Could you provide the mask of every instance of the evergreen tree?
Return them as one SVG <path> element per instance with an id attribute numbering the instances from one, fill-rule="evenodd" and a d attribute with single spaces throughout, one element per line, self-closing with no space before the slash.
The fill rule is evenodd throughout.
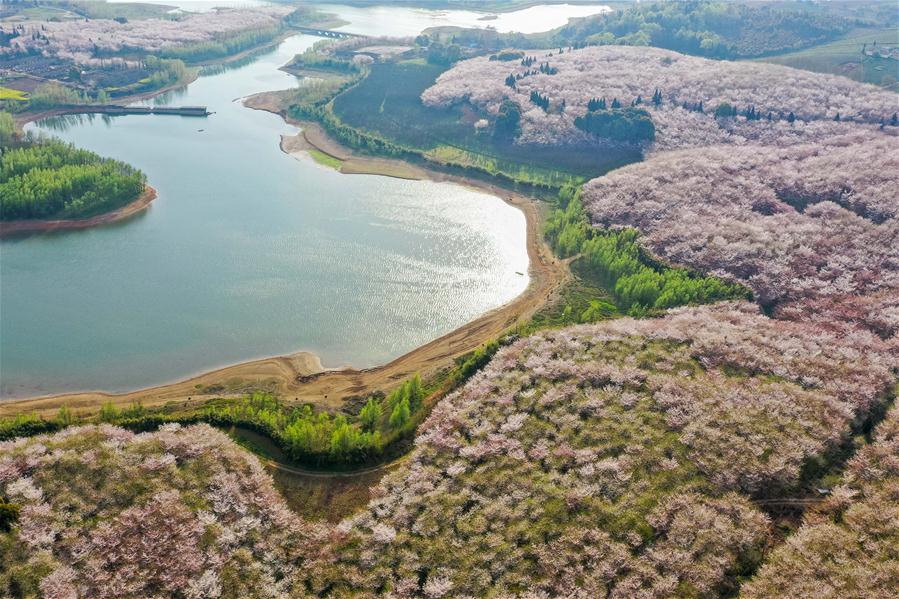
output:
<path id="1" fill-rule="evenodd" d="M 376 401 L 374 398 L 370 398 L 359 414 L 359 420 L 360 424 L 365 431 L 371 432 L 375 430 L 382 417 L 382 406 L 380 401 Z"/>
<path id="2" fill-rule="evenodd" d="M 613 98 L 613 100 L 611 104 L 611 109 L 616 109 L 621 108 L 621 105 L 617 98 Z"/>
<path id="3" fill-rule="evenodd" d="M 531 102 L 538 106 L 540 106 L 544 111 L 548 111 L 550 105 L 550 101 L 548 96 L 544 96 L 535 90 L 531 92 L 530 97 Z"/>
<path id="4" fill-rule="evenodd" d="M 404 384 L 409 388 L 406 395 L 408 397 L 410 412 L 413 413 L 417 412 L 421 407 L 423 402 L 424 396 L 420 374 L 416 374 Z"/>
<path id="5" fill-rule="evenodd" d="M 715 118 L 730 118 L 736 114 L 736 108 L 732 106 L 728 103 L 725 102 L 718 105 L 714 112 Z"/>
<path id="6" fill-rule="evenodd" d="M 410 407 L 408 398 L 404 398 L 397 403 L 392 412 L 389 419 L 389 424 L 391 428 L 395 430 L 401 428 L 409 421 L 410 415 Z"/>
<path id="7" fill-rule="evenodd" d="M 503 101 L 500 107 L 494 129 L 494 135 L 498 137 L 507 138 L 513 138 L 518 135 L 520 126 L 521 112 L 520 106 L 516 103 L 507 99 Z"/>
<path id="8" fill-rule="evenodd" d="M 56 417 L 57 422 L 63 427 L 71 425 L 74 421 L 74 415 L 68 407 L 64 405 L 59 410 Z"/>
<path id="9" fill-rule="evenodd" d="M 111 423 L 118 419 L 120 412 L 114 405 L 111 401 L 106 401 L 102 406 L 100 412 L 100 420 L 104 422 Z"/>

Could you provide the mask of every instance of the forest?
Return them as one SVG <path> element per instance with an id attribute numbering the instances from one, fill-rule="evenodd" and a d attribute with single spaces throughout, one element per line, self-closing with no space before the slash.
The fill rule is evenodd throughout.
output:
<path id="1" fill-rule="evenodd" d="M 0 220 L 7 221 L 23 219 L 84 218 L 115 209 L 136 200 L 145 189 L 146 179 L 140 171 L 118 160 L 103 158 L 92 152 L 55 140 L 42 140 L 20 147 L 3 147 L 0 156 Z"/>
<path id="2" fill-rule="evenodd" d="M 713 147 L 666 153 L 591 181 L 584 188 L 583 201 L 592 222 L 600 226 L 629 226 L 638 229 L 647 248 L 665 261 L 741 282 L 752 290 L 755 300 L 779 317 L 808 322 L 854 324 L 888 337 L 899 332 L 899 228 L 896 195 L 899 160 L 894 136 L 860 130 L 853 135 L 837 136 L 814 144 L 779 147 L 751 145 L 739 148 Z"/>
<path id="3" fill-rule="evenodd" d="M 416 375 L 402 384 L 387 396 L 381 395 L 369 397 L 354 416 L 324 412 L 314 412 L 311 405 L 289 407 L 273 396 L 258 393 L 237 401 L 224 401 L 207 406 L 200 416 L 203 421 L 218 425 L 234 425 L 249 428 L 265 434 L 279 445 L 286 455 L 298 463 L 315 467 L 351 468 L 373 463 L 384 457 L 384 452 L 400 438 L 413 432 L 420 421 L 425 395 L 420 376 Z"/>
<path id="4" fill-rule="evenodd" d="M 160 49 L 160 56 L 164 58 L 180 59 L 190 63 L 197 63 L 229 56 L 274 40 L 283 30 L 280 23 L 270 25 L 213 35 L 212 39 L 175 46 L 168 46 Z"/>
<path id="5" fill-rule="evenodd" d="M 810 11 L 796 11 L 774 3 L 690 2 L 654 2 L 638 3 L 607 14 L 599 15 L 578 21 L 554 32 L 557 41 L 566 44 L 615 45 L 636 45 L 660 47 L 688 54 L 720 59 L 750 58 L 795 50 L 829 41 L 847 32 L 852 26 L 851 20 L 832 14 L 816 14 Z"/>

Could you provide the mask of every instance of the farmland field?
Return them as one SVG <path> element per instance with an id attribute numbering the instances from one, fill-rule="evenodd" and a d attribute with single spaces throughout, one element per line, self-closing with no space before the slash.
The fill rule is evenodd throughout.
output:
<path id="1" fill-rule="evenodd" d="M 8 100 L 23 101 L 27 98 L 27 94 L 21 90 L 8 88 L 6 87 L 0 86 L 0 100 Z"/>
<path id="2" fill-rule="evenodd" d="M 862 49 L 865 44 L 869 46 L 875 43 L 895 47 L 899 41 L 899 32 L 895 29 L 859 29 L 838 40 L 803 50 L 768 58 L 761 61 L 808 70 L 845 76 L 854 80 L 879 85 L 895 87 L 899 76 L 899 60 L 868 57 L 862 55 Z"/>

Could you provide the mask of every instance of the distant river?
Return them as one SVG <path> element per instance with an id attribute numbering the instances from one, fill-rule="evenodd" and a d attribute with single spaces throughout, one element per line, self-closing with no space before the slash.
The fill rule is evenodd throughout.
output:
<path id="1" fill-rule="evenodd" d="M 317 38 L 297 35 L 248 64 L 201 77 L 189 87 L 158 101 L 181 105 L 207 105 L 215 114 L 206 119 L 163 116 L 69 116 L 45 120 L 30 127 L 140 167 L 160 194 L 147 212 L 124 223 L 94 229 L 3 240 L 0 244 L 0 397 L 7 398 L 83 390 L 123 391 L 165 383 L 217 367 L 262 357 L 308 350 L 320 356 L 325 365 L 367 367 L 383 363 L 456 328 L 519 295 L 528 286 L 524 215 L 495 197 L 452 184 L 408 181 L 368 175 L 343 175 L 306 160 L 299 161 L 279 151 L 278 135 L 298 132 L 275 115 L 243 108 L 239 99 L 253 93 L 296 86 L 297 80 L 277 68 L 313 44 Z"/>
<path id="2" fill-rule="evenodd" d="M 482 28 L 491 27 L 501 32 L 537 33 L 565 25 L 569 18 L 588 16 L 611 11 L 610 7 L 600 4 L 567 4 L 537 5 L 516 11 L 496 13 L 446 9 L 414 8 L 373 3 L 364 7 L 342 5 L 338 3 L 314 5 L 320 11 L 335 14 L 350 24 L 340 28 L 347 31 L 369 35 L 409 36 L 416 35 L 428 27 L 443 26 L 477 27 Z M 191 12 L 202 12 L 218 7 L 250 7 L 273 4 L 264 0 L 143 0 L 144 3 L 169 5 Z M 108 0 L 112 2 L 129 2 L 134 0 Z"/>

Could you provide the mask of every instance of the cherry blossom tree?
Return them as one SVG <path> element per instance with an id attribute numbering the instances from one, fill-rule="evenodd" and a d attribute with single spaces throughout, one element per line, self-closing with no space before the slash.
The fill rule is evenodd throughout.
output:
<path id="1" fill-rule="evenodd" d="M 425 105 L 446 107 L 465 101 L 495 116 L 506 98 L 523 106 L 520 143 L 567 144 L 591 142 L 591 137 L 573 125 L 576 118 L 585 114 L 592 99 L 601 98 L 628 106 L 639 97 L 647 99 L 659 93 L 660 103 L 644 102 L 640 107 L 649 111 L 656 126 L 655 151 L 727 143 L 812 141 L 823 135 L 849 131 L 865 122 L 877 124 L 895 113 L 899 94 L 844 78 L 763 63 L 719 61 L 689 56 L 656 48 L 632 46 L 594 46 L 563 53 L 547 50 L 529 51 L 539 63 L 549 62 L 550 69 L 537 70 L 527 61 L 509 63 L 481 57 L 459 62 L 421 95 Z M 738 116 L 719 119 L 713 113 L 721 103 L 738 107 Z M 549 99 L 549 110 L 544 110 L 529 101 L 533 91 Z M 838 123 L 833 120 L 838 113 L 843 117 Z M 511 74 L 514 86 L 506 83 Z M 796 120 L 787 122 L 791 112 Z"/>
<path id="2" fill-rule="evenodd" d="M 899 332 L 899 160 L 899 143 L 895 137 L 869 131 L 825 139 L 813 145 L 714 147 L 659 154 L 642 163 L 631 165 L 589 182 L 584 189 L 585 206 L 597 226 L 634 226 L 644 234 L 643 241 L 651 252 L 671 262 L 744 283 L 753 290 L 756 300 L 779 317 L 833 327 L 856 323 L 887 338 Z"/>

